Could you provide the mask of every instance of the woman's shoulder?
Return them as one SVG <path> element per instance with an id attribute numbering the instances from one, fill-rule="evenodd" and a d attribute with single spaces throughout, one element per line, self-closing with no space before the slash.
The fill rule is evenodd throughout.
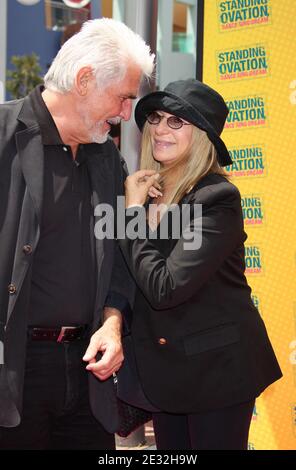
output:
<path id="1" fill-rule="evenodd" d="M 192 202 L 199 203 L 216 203 L 220 201 L 222 202 L 229 203 L 232 201 L 239 201 L 240 203 L 241 198 L 240 193 L 237 187 L 232 183 L 223 175 L 217 174 L 212 173 L 207 175 L 201 179 L 193 189 L 191 193 L 192 198 L 190 198 Z"/>

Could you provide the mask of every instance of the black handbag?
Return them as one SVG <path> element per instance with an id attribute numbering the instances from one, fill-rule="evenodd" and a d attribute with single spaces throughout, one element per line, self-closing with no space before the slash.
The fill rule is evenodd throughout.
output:
<path id="1" fill-rule="evenodd" d="M 140 427 L 151 420 L 152 416 L 150 412 L 144 410 L 136 407 L 132 405 L 128 404 L 117 398 L 118 411 L 119 417 L 119 427 L 116 433 L 121 437 L 127 437 L 133 432 Z"/>

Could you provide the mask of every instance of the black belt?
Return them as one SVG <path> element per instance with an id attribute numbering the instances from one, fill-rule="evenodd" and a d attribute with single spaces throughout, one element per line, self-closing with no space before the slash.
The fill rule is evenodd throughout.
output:
<path id="1" fill-rule="evenodd" d="M 60 343 L 71 342 L 75 340 L 82 339 L 86 337 L 86 333 L 88 328 L 86 324 L 81 326 L 65 326 L 54 328 L 56 327 L 36 327 L 30 326 L 28 329 L 28 334 L 30 339 L 34 341 L 54 341 Z"/>

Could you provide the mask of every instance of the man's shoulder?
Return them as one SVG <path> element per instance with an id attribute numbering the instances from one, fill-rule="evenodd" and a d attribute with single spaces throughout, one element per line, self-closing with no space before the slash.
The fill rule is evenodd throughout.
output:
<path id="1" fill-rule="evenodd" d="M 21 100 L 17 100 L 6 102 L 0 105 L 0 144 L 6 145 L 8 140 L 12 139 L 16 132 L 21 128 L 21 124 L 18 119 L 24 103 L 24 99 L 19 99 Z"/>
<path id="2" fill-rule="evenodd" d="M 0 105 L 0 128 L 4 134 L 9 133 L 14 130 L 18 122 L 18 118 L 24 103 L 24 99 L 15 100 L 6 102 Z"/>
<path id="3" fill-rule="evenodd" d="M 22 98 L 20 99 L 14 100 L 5 102 L 1 104 L 0 105 L 0 112 L 5 114 L 6 113 L 11 113 L 11 114 L 15 113 L 19 113 L 22 107 L 24 102 L 24 98 Z"/>

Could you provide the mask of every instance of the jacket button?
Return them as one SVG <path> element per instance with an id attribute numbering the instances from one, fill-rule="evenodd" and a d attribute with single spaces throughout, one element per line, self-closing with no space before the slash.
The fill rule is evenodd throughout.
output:
<path id="1" fill-rule="evenodd" d="M 168 341 L 164 338 L 160 338 L 159 337 L 158 342 L 160 345 L 165 345 L 167 342 Z"/>
<path id="2" fill-rule="evenodd" d="M 16 286 L 14 284 L 10 284 L 8 287 L 8 291 L 10 295 L 11 293 L 11 295 L 16 293 Z"/>
<path id="3" fill-rule="evenodd" d="M 23 252 L 28 255 L 29 254 L 31 254 L 33 250 L 31 245 L 24 245 L 23 248 Z"/>

